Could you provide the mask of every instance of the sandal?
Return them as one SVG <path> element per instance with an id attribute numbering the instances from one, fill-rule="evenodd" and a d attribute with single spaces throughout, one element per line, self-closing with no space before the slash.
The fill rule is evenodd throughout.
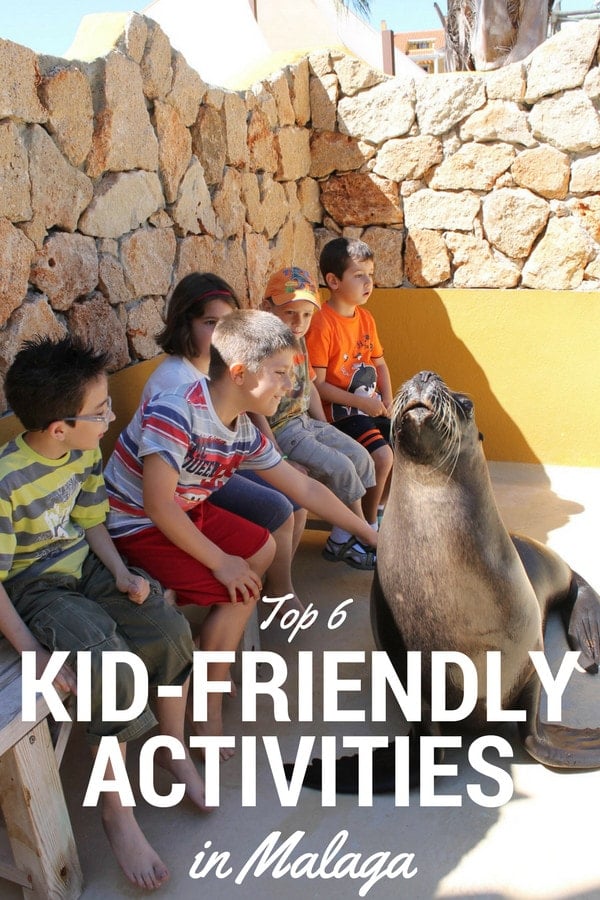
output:
<path id="1" fill-rule="evenodd" d="M 322 551 L 323 558 L 331 562 L 344 561 L 353 568 L 372 571 L 375 567 L 376 555 L 374 548 L 367 547 L 352 535 L 345 543 L 337 543 L 328 538 L 325 546 Z"/>

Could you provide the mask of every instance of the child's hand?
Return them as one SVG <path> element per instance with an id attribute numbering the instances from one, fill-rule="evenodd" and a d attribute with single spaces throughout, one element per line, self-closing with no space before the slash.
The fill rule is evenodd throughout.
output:
<path id="1" fill-rule="evenodd" d="M 150 591 L 150 586 L 148 581 L 143 577 L 134 573 L 127 571 L 125 575 L 116 580 L 116 585 L 119 590 L 127 594 L 132 602 L 140 605 L 144 603 L 148 596 Z"/>
<path id="2" fill-rule="evenodd" d="M 379 395 L 364 397 L 360 397 L 359 403 L 355 401 L 355 405 L 364 413 L 371 417 L 384 416 L 388 415 L 386 408 Z"/>
<path id="3" fill-rule="evenodd" d="M 232 603 L 237 602 L 236 592 L 240 593 L 243 603 L 247 603 L 252 600 L 258 600 L 262 589 L 262 582 L 256 573 L 251 569 L 246 560 L 240 557 L 229 555 L 224 555 L 223 562 L 212 570 L 214 575 L 227 589 Z"/>
<path id="4" fill-rule="evenodd" d="M 77 681 L 76 676 L 72 668 L 66 662 L 59 671 L 53 681 L 54 687 L 63 692 L 77 694 Z M 50 652 L 44 648 L 40 648 L 36 653 L 36 675 L 38 679 L 41 677 L 51 657 Z"/>

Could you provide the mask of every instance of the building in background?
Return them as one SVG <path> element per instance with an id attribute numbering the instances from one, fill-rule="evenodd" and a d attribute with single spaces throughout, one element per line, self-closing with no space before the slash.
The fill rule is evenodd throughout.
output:
<path id="1" fill-rule="evenodd" d="M 394 33 L 394 40 L 395 48 L 404 54 L 428 74 L 440 73 L 445 71 L 445 34 L 443 29 L 425 31 L 398 33 Z"/>

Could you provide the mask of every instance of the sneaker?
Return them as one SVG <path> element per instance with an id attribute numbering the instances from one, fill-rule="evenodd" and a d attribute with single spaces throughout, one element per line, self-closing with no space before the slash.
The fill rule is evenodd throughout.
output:
<path id="1" fill-rule="evenodd" d="M 344 543 L 337 543 L 328 538 L 322 553 L 323 558 L 332 562 L 343 561 L 352 567 L 357 569 L 370 571 L 375 568 L 376 556 L 375 550 L 371 547 L 367 547 L 354 537 L 352 536 Z"/>

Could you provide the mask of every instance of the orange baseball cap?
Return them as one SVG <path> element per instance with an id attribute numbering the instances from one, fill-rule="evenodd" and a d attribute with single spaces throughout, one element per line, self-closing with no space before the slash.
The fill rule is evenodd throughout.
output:
<path id="1" fill-rule="evenodd" d="M 320 309 L 320 298 L 318 289 L 310 274 L 306 271 L 296 267 L 290 267 L 278 270 L 270 277 L 264 293 L 265 298 L 271 300 L 275 306 L 281 306 L 294 301 L 307 300 Z"/>

